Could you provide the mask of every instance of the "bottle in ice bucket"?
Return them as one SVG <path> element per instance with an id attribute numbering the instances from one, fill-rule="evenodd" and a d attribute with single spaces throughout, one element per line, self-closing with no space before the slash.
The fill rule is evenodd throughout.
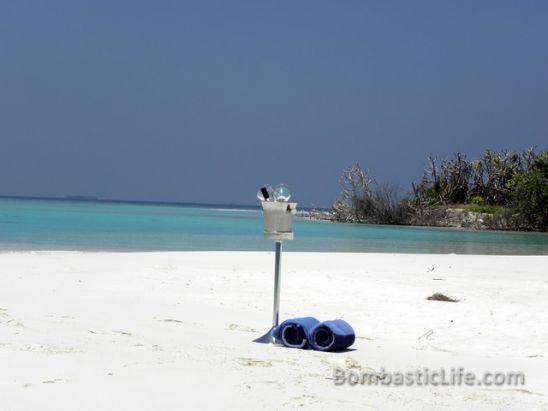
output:
<path id="1" fill-rule="evenodd" d="M 274 197 L 276 201 L 288 202 L 291 197 L 291 193 L 289 187 L 283 184 L 279 184 L 274 191 Z"/>
<path id="2" fill-rule="evenodd" d="M 266 185 L 262 187 L 261 187 L 257 193 L 257 198 L 261 201 L 274 201 L 274 191 L 270 185 Z"/>

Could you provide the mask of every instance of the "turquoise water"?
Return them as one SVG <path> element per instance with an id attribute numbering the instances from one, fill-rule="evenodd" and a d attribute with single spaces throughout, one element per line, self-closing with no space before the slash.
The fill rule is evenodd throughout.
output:
<path id="1" fill-rule="evenodd" d="M 79 250 L 273 250 L 273 243 L 262 238 L 262 214 L 259 209 L 231 207 L 169 205 L 134 203 L 89 202 L 0 198 L 0 250 L 50 250 L 54 249 Z M 391 226 L 338 224 L 297 219 L 294 226 L 295 240 L 284 242 L 284 250 L 330 252 L 384 252 L 482 254 L 548 254 L 548 233 L 478 232 L 448 229 Z"/>

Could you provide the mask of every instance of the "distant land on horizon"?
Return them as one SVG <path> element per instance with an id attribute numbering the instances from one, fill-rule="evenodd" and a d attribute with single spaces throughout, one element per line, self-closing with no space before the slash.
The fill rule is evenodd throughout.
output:
<path id="1" fill-rule="evenodd" d="M 188 202 L 164 201 L 133 200 L 113 199 L 102 198 L 93 196 L 77 195 L 69 195 L 61 197 L 20 196 L 5 195 L 0 195 L 0 199 L 40 200 L 53 201 L 87 202 L 131 204 L 167 205 L 170 206 L 202 206 L 243 208 L 252 209 L 260 209 L 260 204 L 246 204 L 224 203 L 210 203 Z M 307 206 L 299 206 L 299 209 L 304 210 L 309 210 L 313 207 Z M 315 209 L 319 209 L 316 206 Z"/>

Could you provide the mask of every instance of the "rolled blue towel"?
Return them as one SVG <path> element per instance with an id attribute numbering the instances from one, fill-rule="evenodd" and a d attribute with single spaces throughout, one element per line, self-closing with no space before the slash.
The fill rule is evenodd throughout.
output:
<path id="1" fill-rule="evenodd" d="M 338 319 L 338 320 L 327 321 L 317 324 L 310 332 L 309 343 L 312 349 L 323 351 L 338 351 L 345 350 L 353 344 L 355 340 L 355 333 L 352 327 L 348 323 L 343 320 Z"/>
<path id="2" fill-rule="evenodd" d="M 315 317 L 303 317 L 301 318 L 288 319 L 281 323 L 276 329 L 274 335 L 277 341 L 280 341 L 284 346 L 292 348 L 307 348 L 310 337 L 310 332 L 316 325 L 320 323 Z"/>

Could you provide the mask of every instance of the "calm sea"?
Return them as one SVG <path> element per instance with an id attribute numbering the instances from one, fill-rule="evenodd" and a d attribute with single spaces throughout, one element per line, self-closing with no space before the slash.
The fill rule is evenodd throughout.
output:
<path id="1" fill-rule="evenodd" d="M 273 242 L 263 239 L 262 228 L 262 212 L 258 209 L 228 206 L 173 205 L 151 204 L 0 198 L 0 250 L 115 250 L 119 251 L 154 250 L 273 250 Z M 450 229 L 368 225 L 339 224 L 298 219 L 294 225 L 295 239 L 284 243 L 284 249 L 291 251 L 350 252 L 492 254 L 548 254 L 548 233 L 478 232 Z"/>

